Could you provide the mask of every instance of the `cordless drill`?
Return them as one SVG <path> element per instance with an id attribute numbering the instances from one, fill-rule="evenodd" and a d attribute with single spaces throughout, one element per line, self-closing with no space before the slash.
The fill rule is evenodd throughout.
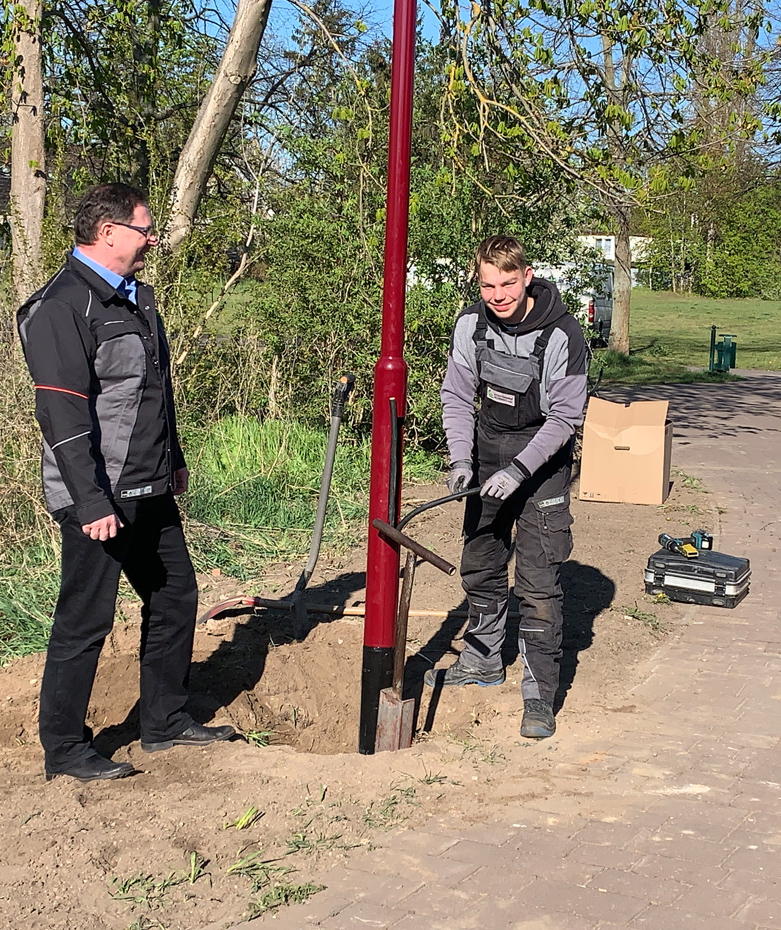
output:
<path id="1" fill-rule="evenodd" d="M 692 537 L 678 538 L 673 537 L 668 534 L 662 533 L 658 538 L 658 542 L 663 548 L 675 553 L 679 554 L 689 559 L 697 558 L 699 554 L 698 550 L 693 543 Z"/>

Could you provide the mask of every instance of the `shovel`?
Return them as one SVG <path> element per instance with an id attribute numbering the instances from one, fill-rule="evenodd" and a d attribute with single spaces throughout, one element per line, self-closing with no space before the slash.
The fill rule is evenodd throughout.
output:
<path id="1" fill-rule="evenodd" d="M 300 576 L 295 588 L 288 599 L 274 600 L 257 597 L 239 596 L 220 602 L 201 616 L 198 621 L 199 626 L 227 610 L 243 607 L 261 607 L 291 610 L 294 639 L 303 639 L 309 629 L 307 609 L 304 594 L 317 562 L 321 545 L 339 433 L 345 406 L 355 385 L 355 375 L 348 374 L 341 377 L 336 386 L 332 399 L 330 429 L 312 539 L 307 563 Z"/>
<path id="2" fill-rule="evenodd" d="M 376 519 L 371 523 L 380 533 L 407 549 L 407 554 L 397 612 L 395 630 L 393 676 L 392 686 L 380 691 L 375 751 L 392 751 L 411 747 L 415 707 L 414 699 L 402 700 L 408 620 L 417 558 L 419 556 L 450 576 L 455 573 L 455 566 L 422 545 L 383 521 Z"/>
<path id="3" fill-rule="evenodd" d="M 416 565 L 416 554 L 408 549 L 404 570 L 395 628 L 393 683 L 391 687 L 380 691 L 375 751 L 394 751 L 411 747 L 412 741 L 415 707 L 414 699 L 403 700 L 403 689 L 408 619 Z"/>

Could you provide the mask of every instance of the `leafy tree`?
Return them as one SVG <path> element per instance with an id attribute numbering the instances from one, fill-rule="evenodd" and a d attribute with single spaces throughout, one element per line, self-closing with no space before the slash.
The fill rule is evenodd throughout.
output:
<path id="1" fill-rule="evenodd" d="M 629 233 L 634 205 L 667 194 L 675 185 L 686 187 L 697 168 L 697 157 L 710 155 L 702 146 L 713 139 L 718 127 L 704 128 L 705 106 L 699 106 L 700 123 L 691 119 L 692 86 L 696 83 L 701 101 L 717 101 L 719 112 L 728 107 L 731 114 L 726 127 L 732 137 L 749 136 L 758 129 L 755 115 L 734 103 L 752 95 L 762 85 L 767 57 L 756 45 L 763 14 L 725 0 L 645 0 L 629 3 L 624 0 L 493 0 L 466 8 L 452 0 L 442 0 L 442 21 L 452 55 L 448 70 L 450 94 L 459 103 L 466 95 L 474 101 L 476 116 L 470 122 L 455 117 L 450 120 L 451 137 L 468 138 L 485 159 L 500 157 L 521 165 L 530 152 L 540 153 L 603 205 L 611 219 L 616 237 L 614 307 L 611 348 L 627 354 L 631 280 Z M 702 41 L 715 22 L 732 37 L 732 57 L 727 68 Z M 673 177 L 672 158 L 683 172 Z"/>
<path id="2" fill-rule="evenodd" d="M 168 181 L 219 56 L 215 40 L 204 33 L 204 23 L 193 16 L 191 7 L 182 0 L 148 0 L 144 3 L 110 0 L 106 2 L 58 0 L 47 9 L 44 34 L 49 146 L 62 154 L 68 182 L 77 188 L 97 181 L 122 179 L 146 188 Z"/>
<path id="3" fill-rule="evenodd" d="M 735 167 L 716 170 L 700 179 L 695 190 L 673 200 L 664 212 L 652 214 L 647 220 L 646 230 L 653 238 L 645 264 L 656 287 L 692 291 L 708 297 L 761 297 L 778 300 L 781 295 L 781 179 L 775 174 L 767 175 L 758 163 L 749 171 L 746 166 L 740 174 Z"/>
<path id="4" fill-rule="evenodd" d="M 256 220 L 258 264 L 254 298 L 242 310 L 241 337 L 257 336 L 255 363 L 265 375 L 250 405 L 265 415 L 322 419 L 333 379 L 347 369 L 360 375 L 352 422 L 368 428 L 372 370 L 378 353 L 381 322 L 389 60 L 387 43 L 369 45 L 357 61 L 349 64 L 337 56 L 309 74 L 292 98 L 305 118 L 280 127 L 276 169 L 265 174 L 261 195 L 267 211 Z M 457 311 L 477 296 L 472 267 L 475 247 L 483 237 L 500 229 L 522 236 L 534 261 L 553 263 L 572 258 L 577 247 L 576 230 L 582 215 L 575 198 L 547 161 L 530 159 L 522 171 L 512 167 L 509 174 L 468 151 L 459 151 L 440 134 L 439 115 L 443 97 L 441 55 L 435 46 L 420 42 L 413 124 L 406 357 L 410 366 L 408 434 L 416 441 L 436 443 L 441 433 L 438 391 L 444 371 L 450 331 Z M 195 349 L 186 366 L 202 388 L 205 369 L 215 364 L 214 348 Z"/>

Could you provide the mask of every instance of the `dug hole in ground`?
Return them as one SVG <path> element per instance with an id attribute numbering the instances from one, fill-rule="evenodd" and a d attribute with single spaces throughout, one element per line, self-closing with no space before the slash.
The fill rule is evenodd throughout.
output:
<path id="1" fill-rule="evenodd" d="M 318 619 L 303 642 L 293 642 L 289 617 L 265 612 L 212 621 L 197 632 L 191 686 L 193 716 L 205 723 L 232 723 L 250 739 L 148 755 L 139 748 L 137 722 L 139 616 L 136 603 L 122 604 L 127 622 L 118 623 L 103 652 L 88 720 L 101 752 L 134 764 L 142 773 L 127 780 L 83 784 L 66 777 L 44 782 L 42 753 L 37 738 L 37 706 L 44 655 L 30 656 L 0 670 L 0 789 L 2 796 L 0 863 L 0 916 L 6 928 L 102 930 L 195 930 L 228 926 L 286 897 L 303 896 L 328 883 L 329 870 L 388 830 L 415 828 L 435 815 L 464 822 L 482 822 L 507 803 L 546 797 L 570 798 L 575 805 L 613 775 L 596 754 L 584 755 L 579 746 L 597 733 L 609 739 L 632 730 L 635 707 L 627 691 L 642 678 L 658 645 L 686 622 L 687 605 L 658 603 L 644 594 L 643 571 L 660 532 L 681 536 L 702 525 L 720 536 L 717 503 L 695 478 L 674 472 L 671 496 L 660 506 L 581 502 L 573 486 L 574 551 L 562 574 L 566 594 L 562 691 L 555 738 L 538 742 L 519 738 L 521 664 L 517 652 L 517 618 L 512 619 L 505 649 L 508 675 L 502 687 L 445 690 L 435 708 L 421 678 L 427 668 L 455 660 L 464 619 L 410 617 L 405 696 L 420 697 L 415 742 L 410 750 L 366 756 L 357 753 L 363 619 Z M 337 560 L 322 558 L 307 592 L 311 602 L 361 606 L 364 599 L 365 544 Z M 279 565 L 242 589 L 227 578 L 199 577 L 202 610 L 239 593 L 281 598 L 293 590 L 301 565 Z M 409 534 L 457 565 L 459 559 L 462 505 L 452 504 L 426 512 L 409 525 Z M 441 611 L 465 607 L 459 582 L 422 563 L 416 574 L 412 610 Z M 445 493 L 441 485 L 405 488 L 405 509 Z M 274 923 L 271 912 L 258 921 Z"/>

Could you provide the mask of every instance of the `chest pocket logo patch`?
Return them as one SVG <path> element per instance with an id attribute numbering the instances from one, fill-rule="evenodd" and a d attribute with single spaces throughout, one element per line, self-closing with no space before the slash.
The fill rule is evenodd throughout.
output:
<path id="1" fill-rule="evenodd" d="M 516 400 L 514 395 L 498 391 L 490 386 L 487 386 L 486 395 L 490 400 L 508 406 L 515 407 Z"/>

